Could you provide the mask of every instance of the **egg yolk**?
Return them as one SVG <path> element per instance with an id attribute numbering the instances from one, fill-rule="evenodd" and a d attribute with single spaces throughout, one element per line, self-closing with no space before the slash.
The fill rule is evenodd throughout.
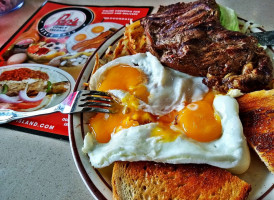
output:
<path id="1" fill-rule="evenodd" d="M 217 139 L 221 136 L 222 132 L 222 127 L 220 117 L 215 113 L 212 105 L 214 97 L 213 93 L 208 93 L 203 100 L 196 102 L 188 104 L 183 110 L 179 112 L 178 119 L 178 124 L 183 130 L 187 136 L 191 138 L 200 142 L 209 142 Z"/>
<path id="2" fill-rule="evenodd" d="M 148 101 L 149 92 L 148 92 L 146 87 L 144 84 L 146 83 L 147 79 L 145 74 L 141 71 L 136 68 L 126 65 L 117 65 L 106 71 L 104 75 L 103 81 L 99 84 L 98 85 L 97 90 L 102 91 L 106 91 L 114 89 L 126 91 L 133 95 L 139 99 L 147 103 Z"/>
<path id="3" fill-rule="evenodd" d="M 138 99 L 132 95 L 127 95 L 122 99 L 122 103 L 127 106 L 114 114 L 110 114 L 98 113 L 90 119 L 90 123 L 89 126 L 97 141 L 101 143 L 105 143 L 109 142 L 112 133 L 116 133 L 120 130 L 153 122 L 159 122 L 160 125 L 153 129 L 151 136 L 159 136 L 161 137 L 160 141 L 165 142 L 172 141 L 176 139 L 180 133 L 174 131 L 169 128 L 170 125 L 174 120 L 177 114 L 176 110 L 168 114 L 163 116 L 156 116 L 138 109 Z"/>
<path id="4" fill-rule="evenodd" d="M 90 124 L 89 126 L 96 139 L 99 143 L 108 143 L 111 137 L 111 133 L 115 133 L 123 129 L 129 128 L 135 126 L 142 125 L 140 124 L 145 124 L 156 121 L 156 119 L 152 114 L 144 112 L 145 111 L 137 111 L 129 109 L 126 113 L 120 112 L 119 112 L 115 114 L 109 114 L 99 113 L 90 119 Z"/>
<path id="5" fill-rule="evenodd" d="M 177 137 L 181 135 L 181 132 L 172 130 L 171 128 L 170 130 L 170 127 L 160 123 L 160 124 L 155 127 L 152 131 L 151 133 L 151 137 L 160 137 L 160 141 L 165 142 L 169 142 L 174 141 Z"/>
<path id="6" fill-rule="evenodd" d="M 99 33 L 103 31 L 104 31 L 104 27 L 102 26 L 96 26 L 94 27 L 90 30 L 94 33 Z"/>
<path id="7" fill-rule="evenodd" d="M 86 39 L 87 38 L 86 34 L 79 34 L 77 35 L 73 38 L 77 41 L 82 41 Z"/>
<path id="8" fill-rule="evenodd" d="M 147 103 L 149 94 L 145 85 L 144 85 L 147 81 L 146 75 L 141 71 L 137 69 L 127 65 L 117 65 L 106 71 L 103 78 L 102 82 L 98 83 L 97 90 L 102 91 L 115 90 L 113 89 L 121 90 L 129 92 L 122 100 L 123 105 L 127 105 L 126 110 L 121 110 L 117 113 L 113 114 L 105 114 L 99 113 L 90 119 L 90 127 L 96 138 L 99 143 L 105 143 L 109 141 L 111 136 L 111 132 L 116 132 L 122 129 L 143 124 L 149 123 L 156 120 L 155 116 L 149 113 L 143 112 L 145 111 L 138 110 L 139 100 L 141 100 Z"/>
<path id="9" fill-rule="evenodd" d="M 89 126 L 96 139 L 100 143 L 108 143 L 111 137 L 111 134 L 132 127 L 154 122 L 158 123 L 151 133 L 151 137 L 160 137 L 160 141 L 165 142 L 172 142 L 182 134 L 184 134 L 193 139 L 200 142 L 209 142 L 218 139 L 222 133 L 222 129 L 220 117 L 215 112 L 213 107 L 214 93 L 210 92 L 200 101 L 189 103 L 185 108 L 180 111 L 173 111 L 163 116 L 156 116 L 139 109 L 139 99 L 147 103 L 148 101 L 149 93 L 145 85 L 147 81 L 146 75 L 139 69 L 126 65 L 118 65 L 111 68 L 104 73 L 102 81 L 98 85 L 96 89 L 102 91 L 114 90 L 114 89 L 126 91 L 128 92 L 121 101 L 123 106 L 116 114 L 110 114 L 98 113 L 90 119 L 90 122 Z M 176 126 L 176 131 L 169 127 L 172 125 Z"/>

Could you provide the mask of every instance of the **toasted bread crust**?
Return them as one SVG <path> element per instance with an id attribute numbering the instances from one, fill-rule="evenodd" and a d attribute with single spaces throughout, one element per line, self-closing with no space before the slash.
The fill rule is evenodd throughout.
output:
<path id="1" fill-rule="evenodd" d="M 254 149 L 271 172 L 274 173 L 274 89 L 270 90 L 264 90 L 258 91 L 243 95 L 243 96 L 237 99 L 239 104 L 240 114 L 240 118 L 242 122 L 245 135 L 250 146 Z"/>
<path id="2" fill-rule="evenodd" d="M 125 199 L 185 199 L 189 200 L 194 199 L 231 199 L 235 200 L 246 199 L 251 189 L 251 186 L 226 170 L 207 165 L 189 164 L 182 165 L 162 164 L 151 162 L 116 162 L 114 165 L 112 178 L 113 194 L 113 198 L 118 200 Z"/>

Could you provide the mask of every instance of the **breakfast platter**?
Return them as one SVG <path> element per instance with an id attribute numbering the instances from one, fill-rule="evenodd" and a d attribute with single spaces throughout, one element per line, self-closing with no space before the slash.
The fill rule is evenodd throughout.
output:
<path id="1" fill-rule="evenodd" d="M 69 119 L 70 125 L 69 129 L 70 135 L 71 148 L 75 163 L 82 178 L 88 189 L 95 199 L 113 199 L 113 194 L 111 180 L 113 164 L 110 164 L 109 166 L 98 169 L 91 167 L 90 159 L 87 154 L 83 152 L 86 134 L 90 131 L 90 119 L 95 115 L 90 113 L 83 113 L 81 114 L 72 114 Z M 250 166 L 246 172 L 237 176 L 251 185 L 252 189 L 249 195 L 248 199 L 271 199 L 273 186 L 273 176 L 252 150 L 250 150 L 251 154 L 251 161 Z M 75 90 L 79 90 L 86 89 L 86 83 L 88 83 L 93 72 L 93 68 L 96 63 L 98 58 L 95 55 L 97 54 L 99 58 L 106 56 L 109 46 L 115 46 L 122 37 L 125 31 L 124 27 L 114 34 L 111 38 L 106 41 L 96 50 L 94 56 L 92 56 L 86 68 L 82 71 L 81 78 L 76 84 Z M 273 57 L 273 51 L 270 47 L 268 50 Z M 256 28 L 251 31 L 261 31 Z"/>
<path id="2" fill-rule="evenodd" d="M 97 44 L 99 40 L 95 38 L 105 32 L 111 30 L 115 31 L 115 30 L 120 28 L 123 26 L 120 24 L 109 22 L 101 22 L 99 23 L 92 24 L 87 26 L 81 30 L 71 35 L 67 41 L 67 50 L 71 53 L 75 53 L 79 51 L 94 51 L 99 44 Z M 76 45 L 77 43 L 79 46 L 78 49 Z M 79 45 L 79 43 L 82 42 L 82 45 Z M 79 49 L 83 48 L 82 49 L 82 50 Z"/>

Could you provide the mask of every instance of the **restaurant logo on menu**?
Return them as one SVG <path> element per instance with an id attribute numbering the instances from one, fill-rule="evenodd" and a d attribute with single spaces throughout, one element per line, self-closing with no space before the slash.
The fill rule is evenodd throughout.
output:
<path id="1" fill-rule="evenodd" d="M 38 30 L 41 35 L 47 37 L 59 37 L 57 38 L 68 36 L 78 31 L 83 28 L 87 25 L 91 23 L 91 22 L 94 18 L 94 14 L 88 9 L 80 7 L 74 7 L 72 8 L 67 8 L 56 10 L 46 15 L 39 21 L 38 26 Z"/>

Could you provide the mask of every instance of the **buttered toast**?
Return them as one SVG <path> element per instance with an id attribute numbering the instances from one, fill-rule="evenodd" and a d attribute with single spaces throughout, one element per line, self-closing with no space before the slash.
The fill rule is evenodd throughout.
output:
<path id="1" fill-rule="evenodd" d="M 203 199 L 226 199 L 235 200 L 246 199 L 251 188 L 249 184 L 243 181 L 226 170 L 207 165 L 187 164 L 176 165 L 150 162 L 141 161 L 139 162 L 115 162 L 113 170 L 112 180 L 113 194 L 113 199 L 119 200 L 142 199 L 178 199 L 182 200 Z"/>
<path id="2" fill-rule="evenodd" d="M 244 133 L 250 146 L 254 149 L 261 159 L 266 165 L 271 172 L 274 173 L 274 89 L 270 90 L 263 90 L 250 93 L 246 94 L 242 96 L 237 99 L 239 104 L 240 116 L 243 125 Z"/>

